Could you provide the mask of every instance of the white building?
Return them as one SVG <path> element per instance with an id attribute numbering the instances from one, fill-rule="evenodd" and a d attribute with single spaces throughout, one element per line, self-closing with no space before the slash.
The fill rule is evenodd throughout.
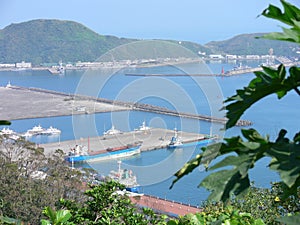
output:
<path id="1" fill-rule="evenodd" d="M 228 54 L 227 53 L 226 58 L 230 60 L 233 59 L 237 59 L 237 55 L 232 55 Z"/>
<path id="2" fill-rule="evenodd" d="M 215 54 L 211 54 L 210 53 L 209 58 L 214 59 L 222 59 L 225 58 L 221 55 Z"/>
<path id="3" fill-rule="evenodd" d="M 31 62 L 27 62 L 23 61 L 19 63 L 16 63 L 15 66 L 17 68 L 31 68 L 32 66 Z"/>
<path id="4" fill-rule="evenodd" d="M 15 64 L 3 63 L 4 64 L 0 64 L 0 68 L 14 68 L 15 66 Z"/>

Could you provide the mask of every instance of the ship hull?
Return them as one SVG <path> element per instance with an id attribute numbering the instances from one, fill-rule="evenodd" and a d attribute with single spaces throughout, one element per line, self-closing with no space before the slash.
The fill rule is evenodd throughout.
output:
<path id="1" fill-rule="evenodd" d="M 70 156 L 66 157 L 66 161 L 71 162 L 69 163 L 88 162 L 92 162 L 108 160 L 120 158 L 129 157 L 140 153 L 140 146 L 135 146 L 133 147 L 121 150 L 113 151 L 107 151 L 103 153 L 99 154 L 91 155 L 78 155 Z"/>

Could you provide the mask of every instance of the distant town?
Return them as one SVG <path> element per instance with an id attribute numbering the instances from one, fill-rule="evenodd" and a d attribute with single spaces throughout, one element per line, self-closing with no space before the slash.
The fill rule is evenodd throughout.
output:
<path id="1" fill-rule="evenodd" d="M 177 64 L 181 64 L 195 62 L 208 62 L 233 63 L 237 63 L 237 61 L 254 60 L 262 61 L 261 66 L 272 66 L 278 64 L 283 64 L 287 66 L 295 65 L 299 63 L 298 58 L 291 58 L 284 56 L 276 56 L 272 54 L 271 50 L 269 55 L 234 55 L 228 54 L 224 55 L 220 54 L 212 54 L 208 55 L 200 52 L 198 53 L 199 57 L 191 58 L 185 58 L 181 57 L 177 58 L 168 58 L 146 59 L 129 60 L 111 61 L 106 61 L 84 62 L 79 61 L 75 63 L 64 63 L 61 61 L 57 63 L 47 63 L 39 65 L 34 65 L 30 62 L 25 62 L 25 61 L 13 63 L 0 63 L 0 71 L 11 71 L 34 70 L 47 70 L 53 74 L 59 74 L 64 73 L 65 70 L 84 70 L 88 69 L 109 68 L 139 67 L 148 67 L 164 65 Z M 238 70 L 251 69 L 247 66 L 243 66 L 239 65 L 232 70 Z"/>

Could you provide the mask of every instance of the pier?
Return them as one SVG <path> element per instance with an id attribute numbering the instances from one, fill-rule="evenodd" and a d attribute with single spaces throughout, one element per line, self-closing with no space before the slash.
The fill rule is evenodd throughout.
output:
<path id="1" fill-rule="evenodd" d="M 109 135 L 102 135 L 94 137 L 82 138 L 76 140 L 72 140 L 43 144 L 38 145 L 44 148 L 45 154 L 50 154 L 54 152 L 58 149 L 61 149 L 66 155 L 73 148 L 77 145 L 88 148 L 87 149 L 91 152 L 109 148 L 113 148 L 130 144 L 137 143 L 141 143 L 140 151 L 149 151 L 159 149 L 166 148 L 169 142 L 174 134 L 174 130 L 170 130 L 159 128 L 152 128 L 146 131 L 135 130 L 137 131 L 124 132 L 119 134 Z M 202 134 L 193 133 L 185 132 L 178 132 L 179 137 L 180 136 L 183 143 L 188 143 L 200 141 L 205 139 L 206 135 Z"/>

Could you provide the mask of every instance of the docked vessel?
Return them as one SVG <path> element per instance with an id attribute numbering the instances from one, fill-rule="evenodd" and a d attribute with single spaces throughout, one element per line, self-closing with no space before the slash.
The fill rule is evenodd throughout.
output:
<path id="1" fill-rule="evenodd" d="M 132 170 L 122 169 L 121 167 L 121 163 L 122 163 L 119 159 L 118 164 L 118 171 L 116 171 L 112 170 L 108 176 L 109 178 L 114 180 L 122 184 L 126 187 L 126 190 L 131 192 L 138 193 L 140 185 L 138 184 L 136 176 L 133 174 Z"/>
<path id="2" fill-rule="evenodd" d="M 51 126 L 47 129 L 44 128 L 39 125 L 38 126 L 34 126 L 32 129 L 26 130 L 28 131 L 21 136 L 28 137 L 40 135 L 60 135 L 61 133 L 62 132 L 58 129 Z"/>
<path id="3" fill-rule="evenodd" d="M 61 131 L 58 129 L 51 126 L 47 129 L 45 130 L 40 134 L 47 135 L 57 135 L 61 134 Z"/>
<path id="4" fill-rule="evenodd" d="M 19 135 L 14 131 L 8 128 L 4 127 L 0 132 L 0 135 L 2 135 L 6 137 L 7 138 L 15 140 L 19 139 Z"/>
<path id="5" fill-rule="evenodd" d="M 35 126 L 31 129 L 27 130 L 27 132 L 23 135 L 26 137 L 32 136 L 34 135 L 38 135 L 45 131 L 45 129 L 39 125 L 38 125 L 36 126 Z"/>
<path id="6" fill-rule="evenodd" d="M 100 161 L 114 159 L 118 158 L 129 157 L 140 153 L 140 144 L 128 144 L 128 145 L 110 148 L 105 149 L 97 151 L 89 151 L 87 148 L 83 146 L 77 145 L 70 151 L 68 155 L 65 159 L 66 161 L 71 163 L 88 162 Z"/>
<path id="7" fill-rule="evenodd" d="M 178 136 L 178 132 L 176 128 L 174 130 L 174 134 L 171 139 L 168 145 L 166 146 L 169 148 L 173 148 L 182 147 L 183 145 L 183 144 L 180 137 Z"/>
<path id="8" fill-rule="evenodd" d="M 141 126 L 138 126 L 140 127 L 134 130 L 136 131 L 149 131 L 150 129 L 150 127 L 146 126 L 146 122 L 144 120 Z"/>
<path id="9" fill-rule="evenodd" d="M 121 134 L 122 132 L 121 131 L 116 129 L 113 124 L 111 128 L 111 129 L 108 130 L 103 133 L 105 135 L 110 135 Z"/>
<path id="10" fill-rule="evenodd" d="M 12 135 L 16 133 L 12 130 L 8 128 L 4 127 L 0 132 L 1 135 Z"/>

